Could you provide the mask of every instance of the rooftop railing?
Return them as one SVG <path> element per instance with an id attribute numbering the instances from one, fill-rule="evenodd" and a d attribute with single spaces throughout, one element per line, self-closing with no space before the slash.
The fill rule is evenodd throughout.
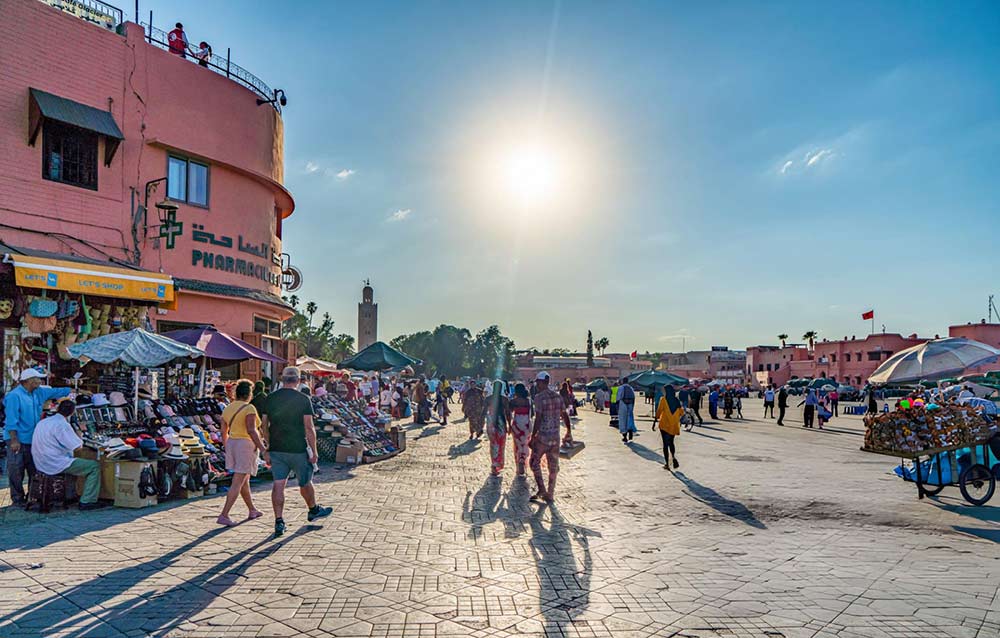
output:
<path id="1" fill-rule="evenodd" d="M 123 22 L 123 11 L 114 6 L 98 0 L 41 0 L 43 3 L 71 14 L 79 18 L 113 31 Z"/>
<path id="2" fill-rule="evenodd" d="M 280 105 L 275 91 L 256 76 L 245 69 L 231 62 L 229 49 L 226 50 L 227 55 L 223 56 L 213 53 L 205 58 L 206 67 L 239 83 L 259 95 L 262 100 L 270 102 L 273 108 L 280 113 Z M 145 22 L 140 25 L 145 29 L 146 38 L 149 43 L 169 51 L 168 33 Z M 187 56 L 193 63 L 197 64 L 201 61 L 189 52 Z"/>

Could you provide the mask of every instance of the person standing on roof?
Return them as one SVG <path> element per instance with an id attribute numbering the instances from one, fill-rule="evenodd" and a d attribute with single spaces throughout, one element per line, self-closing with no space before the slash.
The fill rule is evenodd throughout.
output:
<path id="1" fill-rule="evenodd" d="M 175 23 L 175 28 L 168 33 L 168 46 L 170 53 L 178 55 L 182 58 L 186 58 L 186 55 L 189 48 L 189 42 L 181 22 Z"/>

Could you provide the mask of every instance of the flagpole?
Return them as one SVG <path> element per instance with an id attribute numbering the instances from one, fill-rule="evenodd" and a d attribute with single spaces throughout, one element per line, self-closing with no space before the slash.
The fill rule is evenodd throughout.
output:
<path id="1" fill-rule="evenodd" d="M 874 335 L 875 325 L 874 320 L 875 316 L 873 310 L 872 314 L 871 323 L 871 334 Z"/>

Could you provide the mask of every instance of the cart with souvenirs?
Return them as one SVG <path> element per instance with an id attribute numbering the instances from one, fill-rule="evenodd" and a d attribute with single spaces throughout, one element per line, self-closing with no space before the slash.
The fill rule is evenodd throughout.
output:
<path id="1" fill-rule="evenodd" d="M 918 498 L 937 495 L 947 486 L 957 486 L 966 502 L 978 506 L 986 504 L 995 493 L 997 479 L 1000 474 L 1000 461 L 992 456 L 990 441 L 997 433 L 997 427 L 978 410 L 971 406 L 930 404 L 926 408 L 922 405 L 908 405 L 896 411 L 865 417 L 866 429 L 864 451 L 903 459 L 896 472 L 902 479 L 917 484 Z"/>

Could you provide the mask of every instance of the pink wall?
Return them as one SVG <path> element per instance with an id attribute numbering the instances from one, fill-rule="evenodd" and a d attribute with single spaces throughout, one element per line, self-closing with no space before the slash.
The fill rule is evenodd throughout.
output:
<path id="1" fill-rule="evenodd" d="M 1000 324 L 992 323 L 987 323 L 983 322 L 976 324 L 972 324 L 958 325 L 949 327 L 949 337 L 963 337 L 981 342 L 1000 349 Z M 981 374 L 986 372 L 1000 369 L 1000 361 L 989 363 L 971 369 L 966 372 L 968 374 Z"/>
<path id="2" fill-rule="evenodd" d="M 141 253 L 140 267 L 178 277 L 247 288 L 280 296 L 280 287 L 262 279 L 193 263 L 193 250 L 223 255 L 222 266 L 242 259 L 267 272 L 269 278 L 280 274 L 269 255 L 262 258 L 240 251 L 237 244 L 264 245 L 281 255 L 278 214 L 289 215 L 295 204 L 280 183 L 283 178 L 283 130 L 280 116 L 268 105 L 256 106 L 256 94 L 232 80 L 146 43 L 140 26 L 126 22 L 126 36 L 118 35 L 33 0 L 4 0 L 0 5 L 0 38 L 17 45 L 0 47 L 0 224 L 0 239 L 14 245 L 99 258 L 103 253 L 135 263 L 136 249 Z M 42 135 L 33 146 L 27 145 L 29 86 L 100 109 L 110 109 L 125 138 L 109 167 L 99 163 L 97 192 L 42 179 Z M 209 207 L 203 208 L 180 203 L 176 218 L 184 227 L 172 250 L 138 230 L 139 244 L 133 243 L 132 213 L 143 200 L 146 181 L 166 176 L 168 152 L 209 163 Z M 253 312 L 276 318 L 288 316 L 287 308 L 228 297 L 203 297 L 197 302 L 190 293 L 182 293 L 178 310 L 156 317 L 169 320 L 213 324 L 233 334 L 249 329 Z M 194 224 L 202 224 L 206 232 L 231 239 L 234 247 L 213 247 L 193 240 Z M 158 216 L 153 204 L 167 196 L 164 183 L 150 197 L 147 235 L 158 234 Z M 9 227 L 67 234 L 67 238 L 16 230 Z"/>
<path id="3" fill-rule="evenodd" d="M 765 383 L 782 385 L 788 382 L 792 375 L 792 369 L 790 363 L 794 361 L 806 361 L 810 358 L 808 351 L 805 347 L 797 346 L 787 346 L 783 348 L 779 346 L 756 346 L 747 348 L 747 380 L 751 387 L 760 387 L 762 378 Z"/>
<path id="4" fill-rule="evenodd" d="M 905 337 L 894 333 L 869 335 L 862 339 L 816 342 L 813 359 L 815 376 L 835 377 L 838 381 L 858 386 L 865 383 L 870 375 L 889 357 L 899 351 L 922 343 L 927 340 L 915 336 Z"/>

